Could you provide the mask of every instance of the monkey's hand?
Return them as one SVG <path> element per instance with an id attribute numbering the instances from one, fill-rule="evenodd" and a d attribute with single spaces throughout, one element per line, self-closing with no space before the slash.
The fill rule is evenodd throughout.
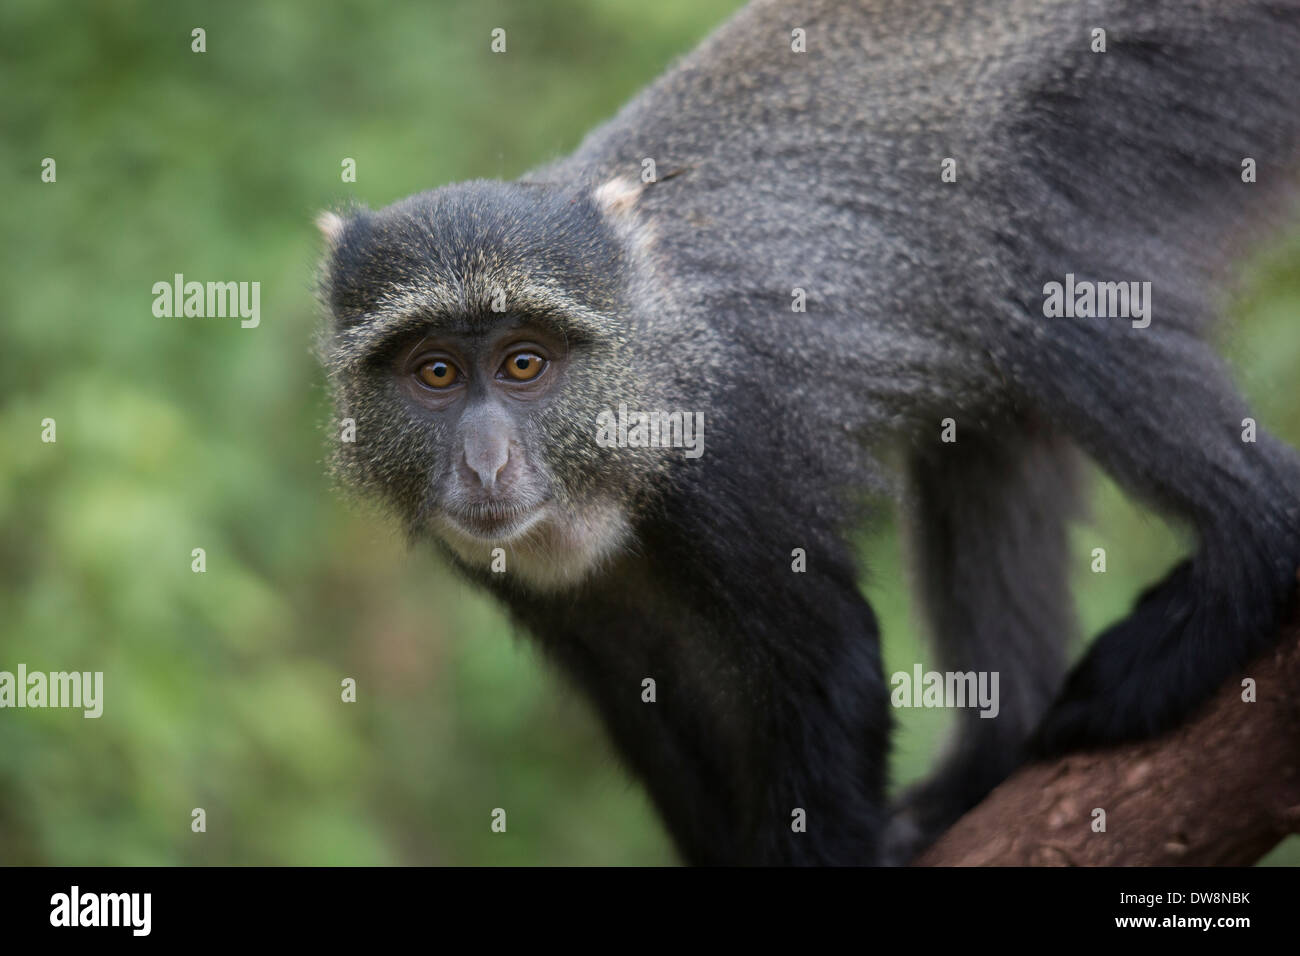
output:
<path id="1" fill-rule="evenodd" d="M 1216 594 L 1198 574 L 1198 565 L 1190 560 L 1179 565 L 1166 579 L 1143 594 L 1129 616 L 1102 633 L 1065 681 L 1064 687 L 1026 743 L 1027 759 L 1038 760 L 1087 747 L 1097 747 L 1153 736 L 1175 727 L 1254 654 L 1268 645 L 1275 627 L 1273 611 L 1242 595 Z"/>

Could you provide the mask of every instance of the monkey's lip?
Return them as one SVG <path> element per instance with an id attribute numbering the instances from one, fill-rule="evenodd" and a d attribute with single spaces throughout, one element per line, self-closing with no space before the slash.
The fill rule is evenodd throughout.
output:
<path id="1" fill-rule="evenodd" d="M 531 530 L 544 516 L 542 504 L 530 506 L 480 506 L 471 511 L 448 512 L 443 517 L 453 529 L 468 537 L 482 541 L 501 542 L 516 539 Z"/>

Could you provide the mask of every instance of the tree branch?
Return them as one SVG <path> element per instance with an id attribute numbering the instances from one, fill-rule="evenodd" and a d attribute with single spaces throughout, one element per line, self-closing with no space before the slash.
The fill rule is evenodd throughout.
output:
<path id="1" fill-rule="evenodd" d="M 1250 865 L 1288 835 L 1300 831 L 1300 624 L 1291 624 L 1274 650 L 1256 660 L 1240 677 L 1227 683 L 1189 723 L 1157 739 L 1068 756 L 1021 769 L 966 815 L 914 862 L 914 866 L 1071 865 Z M 1243 679 L 1254 678 L 1256 703 L 1243 702 Z M 1105 832 L 1092 831 L 1094 807 L 1105 811 Z"/>

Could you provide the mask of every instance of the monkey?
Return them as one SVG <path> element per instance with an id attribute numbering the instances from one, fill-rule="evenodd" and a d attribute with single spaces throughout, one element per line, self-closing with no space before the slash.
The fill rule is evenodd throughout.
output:
<path id="1" fill-rule="evenodd" d="M 355 441 L 335 443 L 332 468 L 346 486 L 389 507 L 412 540 L 428 542 L 469 582 L 490 592 L 590 702 L 629 769 L 645 786 L 685 862 L 703 865 L 905 864 L 1023 762 L 1166 732 L 1269 644 L 1294 602 L 1300 554 L 1300 457 L 1266 431 L 1242 441 L 1247 410 L 1208 334 L 1220 309 L 1215 293 L 1250 240 L 1286 217 L 1300 148 L 1300 3 L 1190 0 L 756 0 L 562 156 L 513 181 L 471 180 L 416 194 L 376 212 L 360 206 L 323 213 L 320 352 L 338 415 L 355 421 Z M 962 711 L 955 740 L 934 775 L 891 804 L 885 788 L 892 717 L 875 613 L 863 595 L 853 534 L 896 497 L 930 635 L 943 668 L 1000 674 L 1000 713 L 990 721 Z M 1089 458 L 1144 504 L 1192 532 L 1193 551 L 1068 666 L 1075 631 L 1066 532 L 1082 503 L 1079 463 Z M 1061 284 L 1147 284 L 1143 317 L 1052 308 L 1048 288 Z M 702 421 L 700 455 L 683 454 L 680 423 Z M 645 412 L 670 423 L 651 441 Z"/>

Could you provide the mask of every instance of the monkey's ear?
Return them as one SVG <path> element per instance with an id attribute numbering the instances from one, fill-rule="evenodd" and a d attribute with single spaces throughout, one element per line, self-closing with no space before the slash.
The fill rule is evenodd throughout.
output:
<path id="1" fill-rule="evenodd" d="M 692 167 L 684 166 L 672 170 L 649 182 L 628 176 L 616 176 L 596 188 L 593 193 L 593 198 L 598 208 L 611 218 L 616 219 L 625 216 L 632 211 L 649 186 L 664 182 L 688 172 Z"/>
<path id="2" fill-rule="evenodd" d="M 320 213 L 315 219 L 315 223 L 331 252 L 337 247 L 347 222 L 335 212 L 326 210 Z"/>
<path id="3" fill-rule="evenodd" d="M 593 197 L 598 208 L 610 218 L 617 219 L 629 213 L 644 192 L 647 185 L 632 177 L 619 176 L 609 180 L 594 190 Z"/>

